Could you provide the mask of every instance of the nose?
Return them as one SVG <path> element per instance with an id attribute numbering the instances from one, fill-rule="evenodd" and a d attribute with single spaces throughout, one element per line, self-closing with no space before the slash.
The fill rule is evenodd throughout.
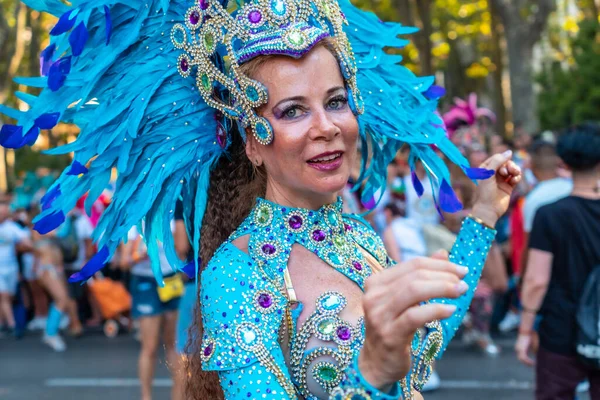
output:
<path id="1" fill-rule="evenodd" d="M 324 140 L 328 141 L 331 140 L 340 134 L 341 134 L 341 130 L 339 128 L 332 119 L 330 114 L 325 109 L 321 109 L 317 112 L 313 113 L 313 123 L 311 128 L 309 132 L 310 138 L 314 140 Z"/>

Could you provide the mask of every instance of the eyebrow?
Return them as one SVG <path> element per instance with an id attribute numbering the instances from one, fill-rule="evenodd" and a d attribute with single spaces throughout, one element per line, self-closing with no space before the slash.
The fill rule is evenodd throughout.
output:
<path id="1" fill-rule="evenodd" d="M 303 96 L 296 96 L 292 97 L 286 98 L 278 102 L 273 108 L 277 108 L 283 103 L 293 101 L 301 101 L 305 99 L 305 97 Z M 337 87 L 330 88 L 326 93 L 328 96 L 340 90 L 344 90 L 344 87 L 340 86 L 335 86 Z"/>

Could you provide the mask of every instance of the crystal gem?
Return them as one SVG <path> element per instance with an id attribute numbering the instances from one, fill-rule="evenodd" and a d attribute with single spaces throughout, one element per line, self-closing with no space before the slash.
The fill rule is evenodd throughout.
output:
<path id="1" fill-rule="evenodd" d="M 209 52 L 213 50 L 214 46 L 214 36 L 211 32 L 207 32 L 204 36 L 204 43 L 206 48 Z"/>
<path id="2" fill-rule="evenodd" d="M 348 224 L 344 224 L 345 230 L 348 231 L 352 231 L 352 227 Z"/>
<path id="3" fill-rule="evenodd" d="M 240 329 L 241 337 L 242 341 L 246 344 L 248 345 L 252 345 L 255 341 L 257 337 L 257 335 L 255 331 L 252 327 L 246 326 L 245 326 Z"/>
<path id="4" fill-rule="evenodd" d="M 335 325 L 335 321 L 331 318 L 327 318 L 323 320 L 317 325 L 317 330 L 322 334 L 327 336 L 332 334 L 334 331 Z"/>
<path id="5" fill-rule="evenodd" d="M 327 216 L 328 221 L 332 226 L 336 226 L 338 222 L 337 215 L 333 212 L 329 212 Z"/>
<path id="6" fill-rule="evenodd" d="M 269 243 L 267 243 L 263 245 L 261 249 L 262 249 L 263 253 L 270 255 L 274 254 L 276 251 L 276 250 L 275 246 Z"/>
<path id="7" fill-rule="evenodd" d="M 284 16 L 287 12 L 287 8 L 286 3 L 282 0 L 275 0 L 271 1 L 271 8 L 274 14 L 280 17 Z"/>
<path id="8" fill-rule="evenodd" d="M 209 7 L 209 0 L 199 0 L 200 9 L 205 10 Z"/>
<path id="9" fill-rule="evenodd" d="M 320 242 L 324 241 L 326 236 L 325 233 L 321 230 L 318 229 L 312 232 L 312 236 L 313 240 L 318 241 L 316 242 Z"/>
<path id="10" fill-rule="evenodd" d="M 337 336 L 340 340 L 345 341 L 349 340 L 351 336 L 351 330 L 348 326 L 342 325 L 338 327 L 336 332 Z"/>
<path id="11" fill-rule="evenodd" d="M 218 123 L 217 126 L 216 138 L 218 143 L 221 148 L 225 148 L 227 143 L 227 135 L 225 130 L 222 124 Z"/>
<path id="12" fill-rule="evenodd" d="M 206 357 L 210 356 L 213 350 L 213 343 L 210 343 L 205 347 L 203 351 L 203 355 Z"/>
<path id="13" fill-rule="evenodd" d="M 257 221 L 261 224 L 265 224 L 269 222 L 270 216 L 270 212 L 268 208 L 266 207 L 262 207 L 258 210 L 257 217 Z"/>
<path id="14" fill-rule="evenodd" d="M 330 294 L 325 297 L 321 300 L 321 304 L 324 309 L 329 311 L 334 310 L 339 307 L 342 303 L 341 299 L 338 295 L 334 294 Z"/>
<path id="15" fill-rule="evenodd" d="M 304 35 L 301 32 L 297 31 L 293 31 L 295 32 L 291 32 L 288 36 L 288 41 L 289 39 L 290 43 L 296 46 L 301 46 L 305 43 L 305 39 Z"/>
<path id="16" fill-rule="evenodd" d="M 328 254 L 329 259 L 334 263 L 334 264 L 339 265 L 343 264 L 343 260 L 342 260 L 341 256 L 334 252 L 332 252 Z"/>
<path id="17" fill-rule="evenodd" d="M 258 101 L 259 99 L 259 95 L 257 90 L 252 86 L 248 86 L 246 89 L 246 94 L 249 99 L 254 102 Z"/>
<path id="18" fill-rule="evenodd" d="M 324 381 L 326 382 L 330 382 L 334 381 L 337 377 L 338 373 L 335 368 L 329 365 L 321 365 L 323 366 L 319 366 L 318 372 L 317 372 L 319 377 Z"/>
<path id="19" fill-rule="evenodd" d="M 248 19 L 251 23 L 256 24 L 260 23 L 260 22 L 262 19 L 262 14 L 257 10 L 252 10 L 248 15 Z"/>
<path id="20" fill-rule="evenodd" d="M 367 241 L 368 245 L 372 247 L 376 245 L 374 240 L 373 237 L 369 236 L 367 239 Z"/>
<path id="21" fill-rule="evenodd" d="M 360 262 L 356 261 L 352 261 L 352 265 L 355 270 L 360 271 L 363 269 L 362 264 Z"/>
<path id="22" fill-rule="evenodd" d="M 197 25 L 200 21 L 200 13 L 196 10 L 195 10 L 190 13 L 189 20 L 192 25 Z"/>
<path id="23" fill-rule="evenodd" d="M 182 58 L 180 62 L 180 67 L 183 72 L 187 72 L 189 69 L 189 64 L 186 58 Z"/>
<path id="24" fill-rule="evenodd" d="M 258 303 L 262 308 L 266 309 L 270 307 L 273 303 L 273 301 L 271 297 L 268 293 L 261 293 L 258 297 Z"/>
<path id="25" fill-rule="evenodd" d="M 297 215 L 294 215 L 289 218 L 288 223 L 291 228 L 295 230 L 300 229 L 302 226 L 303 220 L 301 216 Z"/>
<path id="26" fill-rule="evenodd" d="M 210 79 L 207 74 L 202 74 L 201 77 L 201 84 L 203 88 L 207 91 L 211 89 L 211 83 Z"/>
<path id="27" fill-rule="evenodd" d="M 345 244 L 345 241 L 343 237 L 341 236 L 336 236 L 333 238 L 333 242 L 335 246 L 339 248 L 343 248 Z"/>
<path id="28" fill-rule="evenodd" d="M 257 124 L 255 130 L 260 140 L 268 140 L 269 134 L 268 130 L 264 124 L 264 123 L 261 122 Z"/>

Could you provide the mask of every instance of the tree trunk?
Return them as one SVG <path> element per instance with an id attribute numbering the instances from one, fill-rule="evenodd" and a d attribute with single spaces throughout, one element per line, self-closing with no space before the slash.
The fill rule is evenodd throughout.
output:
<path id="1" fill-rule="evenodd" d="M 421 70 L 421 75 L 433 75 L 433 61 L 431 37 L 433 30 L 432 26 L 431 5 L 431 0 L 416 0 L 416 6 L 420 21 L 421 21 L 421 30 L 419 33 L 418 41 L 420 42 L 419 50 L 419 54 Z"/>
<path id="2" fill-rule="evenodd" d="M 494 109 L 497 117 L 495 129 L 497 133 L 505 137 L 506 135 L 507 109 L 504 96 L 503 87 L 504 64 L 502 44 L 502 33 L 504 29 L 493 2 L 489 4 L 491 14 L 492 50 L 491 55 L 492 61 L 496 68 L 492 73 L 493 88 L 492 92 Z"/>
<path id="3" fill-rule="evenodd" d="M 533 48 L 539 39 L 545 27 L 549 14 L 554 10 L 556 5 L 554 0 L 492 0 L 504 26 L 507 45 L 508 63 L 510 78 L 513 123 L 517 126 L 522 126 L 528 133 L 536 133 L 539 129 L 539 121 L 537 116 L 533 77 Z"/>

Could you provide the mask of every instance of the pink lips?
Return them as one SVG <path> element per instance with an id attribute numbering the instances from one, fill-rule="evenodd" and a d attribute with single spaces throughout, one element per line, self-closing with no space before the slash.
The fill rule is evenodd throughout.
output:
<path id="1" fill-rule="evenodd" d="M 330 152 L 321 154 L 308 161 L 308 165 L 320 171 L 327 172 L 333 171 L 338 169 L 342 165 L 343 159 L 343 152 L 339 151 L 334 152 Z M 329 160 L 317 161 L 312 161 L 330 157 L 335 155 L 335 158 Z"/>

